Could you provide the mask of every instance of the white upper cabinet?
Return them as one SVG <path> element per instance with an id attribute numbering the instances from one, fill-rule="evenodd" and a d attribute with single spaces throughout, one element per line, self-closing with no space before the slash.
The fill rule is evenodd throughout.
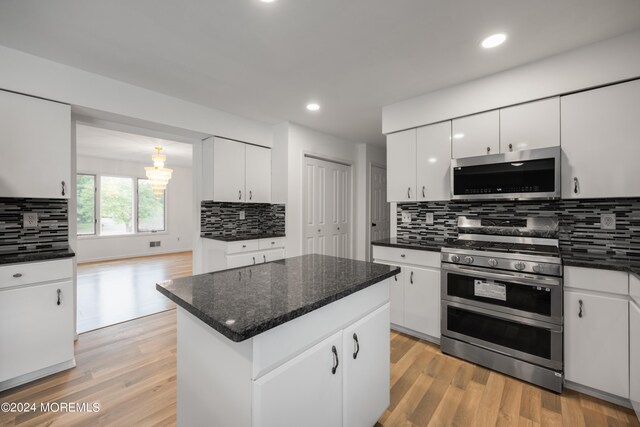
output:
<path id="1" fill-rule="evenodd" d="M 498 154 L 500 145 L 500 114 L 498 110 L 496 110 L 452 120 L 452 158 L 460 158 L 478 156 L 489 154 Z"/>
<path id="2" fill-rule="evenodd" d="M 451 130 L 451 121 L 440 123 L 422 127 L 417 129 L 417 201 L 438 201 L 450 199 Z"/>
<path id="3" fill-rule="evenodd" d="M 70 194 L 71 148 L 71 119 L 70 106 L 54 102 L 8 92 L 0 91 L 0 197 L 68 198 Z"/>
<path id="4" fill-rule="evenodd" d="M 270 203 L 271 199 L 271 150 L 267 148 L 253 145 L 246 145 L 246 181 L 245 185 L 246 197 L 246 202 L 263 203 Z"/>
<path id="5" fill-rule="evenodd" d="M 396 133 L 387 136 L 387 197 L 388 201 L 395 202 L 416 201 L 416 129 L 409 130 Z"/>
<path id="6" fill-rule="evenodd" d="M 215 137 L 213 144 L 213 197 L 214 201 L 228 202 L 271 203 L 271 152 L 268 148 L 251 145 L 222 138 Z"/>
<path id="7" fill-rule="evenodd" d="M 562 130 L 561 136 L 563 156 L 562 161 L 562 198 L 632 197 L 640 196 L 640 169 L 637 164 L 640 157 L 640 80 L 628 82 L 561 97 Z"/>
<path id="8" fill-rule="evenodd" d="M 548 147 L 560 145 L 560 97 L 556 97 L 500 109 L 500 152 L 505 153 L 514 151 Z"/>

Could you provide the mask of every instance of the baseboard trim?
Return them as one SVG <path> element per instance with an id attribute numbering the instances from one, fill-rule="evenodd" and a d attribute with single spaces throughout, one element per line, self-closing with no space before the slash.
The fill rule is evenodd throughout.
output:
<path id="1" fill-rule="evenodd" d="M 109 261 L 133 258 L 142 258 L 155 256 L 162 255 L 167 255 L 188 252 L 193 252 L 193 248 L 177 249 L 164 251 L 160 251 L 151 253 L 142 253 L 127 255 L 119 255 L 110 257 L 106 257 L 96 258 L 85 260 L 78 260 L 78 265 L 89 263 L 99 262 L 104 261 Z"/>
<path id="2" fill-rule="evenodd" d="M 59 372 L 73 368 L 77 365 L 74 357 L 73 359 L 33 372 L 11 379 L 0 382 L 0 391 L 4 391 L 36 380 Z"/>
<path id="3" fill-rule="evenodd" d="M 611 403 L 631 409 L 633 409 L 630 400 L 601 391 L 592 388 L 587 386 L 582 385 L 565 380 L 564 387 L 570 389 Z"/>
<path id="4" fill-rule="evenodd" d="M 430 336 L 404 327 L 391 323 L 391 329 L 404 334 L 409 335 L 422 340 L 438 345 L 440 345 L 440 339 L 435 337 Z"/>

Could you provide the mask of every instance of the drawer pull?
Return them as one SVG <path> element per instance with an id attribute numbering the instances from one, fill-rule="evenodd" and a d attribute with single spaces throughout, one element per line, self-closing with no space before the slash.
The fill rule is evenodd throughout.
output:
<path id="1" fill-rule="evenodd" d="M 244 244 L 243 243 L 242 248 L 246 248 L 246 245 Z"/>
<path id="2" fill-rule="evenodd" d="M 253 263 L 255 266 L 256 262 L 255 255 L 253 258 L 252 256 L 253 262 Z"/>
<path id="3" fill-rule="evenodd" d="M 14 274 L 13 275 L 14 278 L 19 278 L 23 276 L 22 273 L 16 273 Z"/>
<path id="4" fill-rule="evenodd" d="M 274 245 L 275 243 L 275 241 L 273 241 L 272 240 L 271 245 Z"/>
<path id="5" fill-rule="evenodd" d="M 407 256 L 405 254 L 401 254 L 401 257 L 404 258 Z"/>
<path id="6" fill-rule="evenodd" d="M 57 305 L 60 306 L 61 304 L 61 290 L 59 289 L 57 289 Z"/>
<path id="7" fill-rule="evenodd" d="M 263 259 L 265 264 L 267 262 L 266 259 L 266 255 L 263 254 Z"/>

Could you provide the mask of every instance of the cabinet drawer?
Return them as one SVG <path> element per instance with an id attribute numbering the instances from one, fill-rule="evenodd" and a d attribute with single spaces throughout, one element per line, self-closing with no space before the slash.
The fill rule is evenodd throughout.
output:
<path id="1" fill-rule="evenodd" d="M 264 239 L 260 239 L 259 242 L 259 248 L 260 250 L 276 248 L 280 248 L 285 246 L 285 238 L 283 237 L 278 237 L 276 238 Z"/>
<path id="2" fill-rule="evenodd" d="M 226 253 L 228 254 L 248 252 L 253 251 L 257 251 L 259 248 L 259 240 L 244 240 L 246 241 L 230 242 L 228 243 Z"/>
<path id="3" fill-rule="evenodd" d="M 629 275 L 627 272 L 567 266 L 564 269 L 564 286 L 572 288 L 601 292 L 611 293 L 623 295 L 628 295 L 629 291 Z"/>
<path id="4" fill-rule="evenodd" d="M 376 261 L 381 262 L 386 261 L 394 265 L 399 264 L 410 264 L 435 268 L 440 268 L 440 252 L 436 252 L 417 250 L 412 250 L 379 246 L 373 245 L 373 257 Z"/>
<path id="5" fill-rule="evenodd" d="M 248 254 L 243 254 L 227 255 L 226 260 L 227 260 L 227 264 L 226 268 L 229 269 L 246 266 L 257 264 L 263 262 L 261 254 L 257 253 L 250 253 Z"/>
<path id="6" fill-rule="evenodd" d="M 0 289 L 43 282 L 72 278 L 72 259 L 59 260 L 30 263 L 13 264 L 0 267 Z"/>

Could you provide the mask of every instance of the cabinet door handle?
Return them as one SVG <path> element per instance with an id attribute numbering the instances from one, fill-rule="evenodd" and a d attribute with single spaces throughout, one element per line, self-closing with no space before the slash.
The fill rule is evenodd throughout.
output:
<path id="1" fill-rule="evenodd" d="M 271 244 L 274 245 L 275 243 L 275 241 L 272 241 Z"/>
<path id="2" fill-rule="evenodd" d="M 489 154 L 491 150 L 491 147 L 487 146 L 487 154 Z"/>
<path id="3" fill-rule="evenodd" d="M 253 263 L 255 266 L 256 262 L 255 255 L 253 258 L 252 256 L 253 262 Z"/>
<path id="4" fill-rule="evenodd" d="M 242 248 L 246 248 L 246 245 L 244 244 L 243 243 Z"/>
<path id="5" fill-rule="evenodd" d="M 578 194 L 579 190 L 579 182 L 577 177 L 574 177 L 574 194 Z"/>
<path id="6" fill-rule="evenodd" d="M 510 152 L 513 151 L 513 145 L 510 143 L 508 147 L 509 147 L 509 150 Z"/>
<path id="7" fill-rule="evenodd" d="M 22 273 L 16 273 L 14 274 L 13 275 L 14 278 L 19 278 L 23 276 Z"/>
<path id="8" fill-rule="evenodd" d="M 425 198 L 426 198 L 426 186 L 423 186 L 422 189 L 422 197 Z"/>
<path id="9" fill-rule="evenodd" d="M 353 355 L 353 359 L 357 359 L 358 354 L 360 350 L 360 348 L 357 334 L 355 332 L 353 335 L 354 345 L 355 343 L 355 349 Z"/>
<path id="10" fill-rule="evenodd" d="M 332 351 L 334 359 L 334 364 L 332 368 L 332 374 L 336 375 L 335 374 L 339 365 L 339 360 L 336 347 L 334 346 L 332 346 Z"/>
<path id="11" fill-rule="evenodd" d="M 410 283 L 412 284 L 414 283 L 413 279 L 414 273 L 415 272 L 411 271 L 410 276 Z"/>
<path id="12" fill-rule="evenodd" d="M 401 254 L 401 257 L 404 258 L 406 257 L 406 254 Z"/>
<path id="13" fill-rule="evenodd" d="M 411 198 L 410 187 L 408 187 L 407 192 L 407 198 Z"/>
<path id="14" fill-rule="evenodd" d="M 252 200 L 252 192 L 250 189 L 249 194 L 250 195 L 249 199 Z"/>
<path id="15" fill-rule="evenodd" d="M 578 317 L 581 318 L 583 317 L 583 301 L 581 300 L 579 300 L 579 310 Z"/>
<path id="16" fill-rule="evenodd" d="M 65 196 L 66 190 L 66 185 L 65 181 L 61 181 L 61 195 L 64 196 Z"/>
<path id="17" fill-rule="evenodd" d="M 263 254 L 263 258 L 265 264 L 266 262 L 266 255 Z"/>
<path id="18" fill-rule="evenodd" d="M 61 290 L 59 289 L 57 289 L 57 305 L 60 306 L 61 304 Z"/>
<path id="19" fill-rule="evenodd" d="M 239 198 L 237 199 L 241 200 L 242 196 L 241 190 L 239 190 L 238 194 L 239 192 Z"/>
<path id="20" fill-rule="evenodd" d="M 398 278 L 397 280 L 397 275 L 396 276 L 395 274 L 394 279 L 397 283 Z"/>

